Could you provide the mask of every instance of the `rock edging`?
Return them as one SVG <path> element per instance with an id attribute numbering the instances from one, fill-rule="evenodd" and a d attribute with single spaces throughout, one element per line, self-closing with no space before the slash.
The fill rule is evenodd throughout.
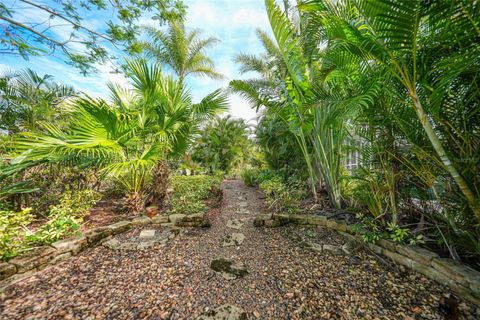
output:
<path id="1" fill-rule="evenodd" d="M 421 273 L 427 277 L 443 285 L 447 285 L 450 289 L 469 301 L 480 307 L 480 272 L 453 260 L 439 257 L 437 254 L 426 249 L 415 246 L 410 246 L 400 245 L 391 241 L 383 239 L 374 244 L 366 244 L 370 249 L 377 254 L 383 255 L 394 262 L 405 266 L 411 269 Z M 278 227 L 290 223 L 299 225 L 322 226 L 336 231 L 348 238 L 352 238 L 363 241 L 358 234 L 355 233 L 352 227 L 342 222 L 330 219 L 324 216 L 289 214 L 270 214 L 266 215 L 258 215 L 253 222 L 256 227 Z"/>
<path id="2" fill-rule="evenodd" d="M 131 220 L 120 221 L 107 226 L 94 228 L 87 231 L 82 235 L 60 240 L 50 245 L 32 248 L 28 253 L 11 259 L 7 262 L 0 262 L 0 293 L 8 287 L 22 280 L 31 276 L 38 271 L 45 269 L 78 254 L 85 249 L 89 247 L 93 247 L 109 239 L 113 236 L 127 231 L 134 226 L 150 224 L 158 224 L 166 226 L 189 227 L 209 227 L 210 223 L 205 213 L 191 215 L 173 214 L 168 216 L 164 215 L 159 215 L 152 218 L 145 216 L 136 217 Z"/>

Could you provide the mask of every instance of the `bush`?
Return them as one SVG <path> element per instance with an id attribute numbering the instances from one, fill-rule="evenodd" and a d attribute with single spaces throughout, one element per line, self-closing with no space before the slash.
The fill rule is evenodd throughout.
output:
<path id="1" fill-rule="evenodd" d="M 88 213 L 88 210 L 101 198 L 98 192 L 88 189 L 75 192 L 67 191 L 64 194 L 57 205 L 50 206 L 50 210 L 48 214 L 49 220 L 38 230 L 34 233 L 27 236 L 28 241 L 34 244 L 49 244 L 62 238 L 79 230 L 84 215 Z"/>
<path id="2" fill-rule="evenodd" d="M 0 258 L 5 261 L 12 257 L 16 256 L 25 250 L 28 246 L 26 242 L 25 235 L 28 232 L 27 225 L 33 221 L 33 215 L 29 212 L 32 210 L 29 208 L 18 212 L 5 210 L 0 211 Z"/>
<path id="3" fill-rule="evenodd" d="M 296 194 L 291 192 L 287 186 L 280 177 L 274 177 L 260 183 L 259 187 L 264 193 L 266 197 L 266 202 L 270 209 L 277 212 L 285 211 L 289 213 L 293 213 L 298 210 L 299 202 L 299 198 L 296 197 Z"/>
<path id="4" fill-rule="evenodd" d="M 258 181 L 257 180 L 260 174 L 260 169 L 256 168 L 245 168 L 241 173 L 241 177 L 245 185 L 252 187 L 257 185 L 258 183 Z"/>
<path id="5" fill-rule="evenodd" d="M 171 178 L 171 184 L 173 188 L 173 193 L 167 203 L 169 207 L 169 212 L 171 213 L 192 214 L 204 212 L 206 208 L 204 201 L 219 191 L 221 183 L 223 179 L 223 173 L 219 173 L 214 176 L 203 175 L 189 176 L 175 176 Z"/>

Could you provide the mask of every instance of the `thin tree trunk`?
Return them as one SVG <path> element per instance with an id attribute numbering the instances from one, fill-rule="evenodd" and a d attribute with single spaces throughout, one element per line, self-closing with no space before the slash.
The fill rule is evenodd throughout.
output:
<path id="1" fill-rule="evenodd" d="M 465 180 L 460 174 L 448 156 L 440 140 L 434 130 L 415 92 L 411 93 L 414 104 L 414 108 L 431 143 L 443 164 L 458 186 L 466 198 L 479 223 L 480 221 L 480 209 L 475 194 L 471 190 Z"/>

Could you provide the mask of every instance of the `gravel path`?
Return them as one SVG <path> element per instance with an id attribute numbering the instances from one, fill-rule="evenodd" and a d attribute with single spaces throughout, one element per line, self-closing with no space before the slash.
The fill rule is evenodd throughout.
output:
<path id="1" fill-rule="evenodd" d="M 235 305 L 247 312 L 250 319 L 439 319 L 436 310 L 438 299 L 446 290 L 418 274 L 387 267 L 367 252 L 360 251 L 356 260 L 348 256 L 307 251 L 292 240 L 291 234 L 303 233 L 322 242 L 335 244 L 344 241 L 339 235 L 324 229 L 295 229 L 291 227 L 271 229 L 255 228 L 252 222 L 262 203 L 256 190 L 246 188 L 240 181 L 231 180 L 224 183 L 224 198 L 221 210 L 211 211 L 212 227 L 204 229 L 191 229 L 183 232 L 165 246 L 156 246 L 146 251 L 114 251 L 102 246 L 86 250 L 81 254 L 13 286 L 0 301 L 0 319 L 194 319 L 204 312 L 223 304 Z M 249 274 L 241 279 L 227 280 L 209 268 L 210 262 L 218 257 L 230 258 L 247 266 Z M 241 246 L 221 246 L 224 237 L 233 233 L 242 233 L 246 236 Z M 468 319 L 475 319 L 473 307 L 462 304 L 462 311 Z M 227 221 L 237 219 L 244 223 L 239 229 L 227 227 Z"/>

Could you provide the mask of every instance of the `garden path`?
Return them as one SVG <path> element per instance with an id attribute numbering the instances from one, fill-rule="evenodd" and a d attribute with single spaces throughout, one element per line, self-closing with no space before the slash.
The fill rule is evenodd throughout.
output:
<path id="1" fill-rule="evenodd" d="M 311 252 L 301 247 L 293 238 L 308 237 L 325 244 L 338 244 L 345 241 L 337 233 L 321 228 L 286 227 L 271 229 L 253 227 L 253 219 L 263 206 L 261 196 L 255 189 L 245 187 L 240 180 L 226 180 L 223 186 L 224 196 L 221 208 L 209 211 L 212 227 L 185 230 L 166 245 L 138 251 L 115 251 L 102 246 L 89 249 L 58 265 L 42 271 L 10 288 L 0 300 L 0 319 L 193 319 L 221 305 L 228 304 L 243 309 L 249 319 L 437 319 L 436 306 L 443 289 L 420 275 L 396 269 L 383 264 L 368 252 L 360 251 L 356 259 L 342 254 Z M 228 279 L 210 268 L 211 261 L 218 258 L 228 258 L 240 265 L 244 264 L 249 274 L 237 279 Z M 232 233 L 241 244 L 228 246 Z"/>

